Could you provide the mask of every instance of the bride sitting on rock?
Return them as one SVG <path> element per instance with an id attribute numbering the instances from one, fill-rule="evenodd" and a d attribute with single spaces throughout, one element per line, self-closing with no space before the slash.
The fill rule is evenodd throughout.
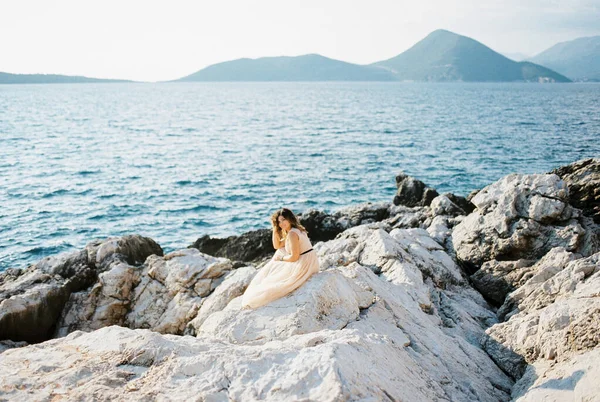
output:
<path id="1" fill-rule="evenodd" d="M 319 271 L 319 263 L 316 254 L 313 250 L 305 228 L 300 223 L 292 211 L 286 208 L 282 208 L 274 213 L 271 217 L 273 229 L 272 237 L 273 245 L 276 251 L 273 257 L 255 276 L 242 297 L 242 308 L 257 308 L 286 295 L 298 288 L 313 274 Z"/>

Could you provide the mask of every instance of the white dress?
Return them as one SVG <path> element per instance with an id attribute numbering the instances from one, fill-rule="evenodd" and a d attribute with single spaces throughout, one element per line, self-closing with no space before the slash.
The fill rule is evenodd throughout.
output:
<path id="1" fill-rule="evenodd" d="M 314 250 L 305 254 L 301 254 L 298 260 L 294 262 L 279 261 L 275 260 L 281 255 L 286 256 L 291 254 L 291 244 L 288 236 L 285 243 L 285 247 L 277 250 L 274 255 L 271 261 L 261 268 L 249 285 L 242 297 L 242 308 L 256 308 L 287 295 L 299 287 L 310 278 L 310 276 L 319 271 L 319 265 L 318 258 Z M 296 228 L 290 229 L 299 236 L 300 250 L 300 254 L 312 248 L 311 243 L 306 233 Z"/>

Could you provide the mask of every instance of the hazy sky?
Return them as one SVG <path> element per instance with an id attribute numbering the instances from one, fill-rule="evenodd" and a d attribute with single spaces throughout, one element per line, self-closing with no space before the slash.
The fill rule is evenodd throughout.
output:
<path id="1" fill-rule="evenodd" d="M 275 0 L 147 1 L 129 0 L 0 0 L 0 71 L 15 73 L 50 73 L 153 81 L 179 78 L 214 63 L 244 57 L 295 55 L 318 53 L 328 57 L 361 64 L 366 64 L 392 57 L 407 49 L 432 31 L 441 28 L 471 37 L 502 53 L 536 54 L 558 42 L 585 36 L 600 35 L 600 0 L 419 0 L 403 1 L 381 0 L 307 0 L 297 1 Z"/>

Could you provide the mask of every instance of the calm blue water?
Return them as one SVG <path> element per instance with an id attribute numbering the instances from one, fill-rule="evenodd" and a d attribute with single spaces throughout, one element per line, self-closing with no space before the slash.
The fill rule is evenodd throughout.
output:
<path id="1" fill-rule="evenodd" d="M 465 195 L 511 172 L 542 172 L 585 157 L 600 157 L 600 85 L 342 83 L 176 83 L 166 84 L 0 85 L 0 269 L 24 266 L 48 255 L 79 248 L 95 238 L 137 233 L 154 238 L 167 250 L 187 246 L 203 234 L 225 236 L 268 226 L 268 216 L 275 209 L 286 205 L 299 212 L 312 207 L 329 211 L 364 201 L 392 201 L 395 191 L 395 174 L 402 170 L 443 191 Z"/>

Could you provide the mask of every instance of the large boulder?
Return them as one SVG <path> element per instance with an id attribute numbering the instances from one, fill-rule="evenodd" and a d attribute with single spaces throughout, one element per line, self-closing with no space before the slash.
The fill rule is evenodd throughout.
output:
<path id="1" fill-rule="evenodd" d="M 357 319 L 361 310 L 370 307 L 374 301 L 374 294 L 359 287 L 337 270 L 330 270 L 312 276 L 303 286 L 302 290 L 268 304 L 258 311 L 241 309 L 241 297 L 230 303 L 226 308 L 209 316 L 198 330 L 198 337 L 209 336 L 235 343 L 258 341 L 262 342 L 278 339 L 283 340 L 293 335 L 319 331 L 325 329 L 341 329 Z"/>
<path id="2" fill-rule="evenodd" d="M 100 274 L 98 280 L 92 288 L 72 295 L 64 310 L 58 323 L 57 336 L 64 336 L 76 330 L 90 331 L 111 325 L 119 325 L 134 328 L 146 328 L 163 333 L 182 334 L 187 324 L 196 316 L 203 301 L 220 284 L 224 277 L 232 268 L 231 261 L 203 254 L 195 249 L 186 249 L 172 252 L 164 256 L 151 255 L 142 266 L 134 267 L 124 263 L 114 264 L 111 269 Z"/>
<path id="3" fill-rule="evenodd" d="M 582 216 L 580 210 L 573 208 L 569 203 L 569 191 L 565 182 L 555 175 L 527 175 L 511 174 L 478 192 L 471 200 L 477 209 L 458 224 L 453 231 L 452 238 L 457 258 L 474 271 L 486 261 L 515 261 L 523 259 L 537 260 L 554 247 L 562 247 L 571 252 L 577 252 L 583 255 L 591 255 L 598 247 L 598 240 L 591 220 Z"/>
<path id="4" fill-rule="evenodd" d="M 484 346 L 492 358 L 506 371 L 517 378 L 525 372 L 527 364 L 533 364 L 541 360 L 549 360 L 557 362 L 566 362 L 572 359 L 578 359 L 578 355 L 597 348 L 600 344 L 600 252 L 591 256 L 574 260 L 566 257 L 553 264 L 549 261 L 541 262 L 544 266 L 524 284 L 508 296 L 499 313 L 509 320 L 494 325 L 487 330 L 483 340 Z M 511 360 L 505 357 L 511 354 L 518 357 Z"/>
<path id="5" fill-rule="evenodd" d="M 162 249 L 151 239 L 136 235 L 122 237 L 92 242 L 83 250 L 46 258 L 26 269 L 10 269 L 0 274 L 0 339 L 9 339 L 15 341 L 40 342 L 49 339 L 54 336 L 57 322 L 72 294 L 87 288 L 94 284 L 100 274 L 115 264 L 134 264 L 142 262 L 151 254 L 162 254 Z"/>
<path id="6" fill-rule="evenodd" d="M 526 283 L 532 283 L 542 282 L 548 275 L 552 275 L 563 268 L 568 262 L 580 257 L 580 254 L 570 253 L 560 246 L 549 251 L 543 258 L 538 261 L 531 260 L 505 261 L 499 261 L 493 260 L 485 262 L 479 270 L 470 277 L 471 281 L 475 288 L 497 305 L 503 305 L 507 294 L 519 288 Z M 536 280 L 532 282 L 529 280 L 535 276 Z M 500 313 L 500 317 L 503 318 L 505 314 Z"/>
<path id="7" fill-rule="evenodd" d="M 562 178 L 569 188 L 569 200 L 570 204 L 577 208 L 582 210 L 585 215 L 592 217 L 597 224 L 600 224 L 600 159 L 586 159 L 556 169 L 551 172 Z"/>

